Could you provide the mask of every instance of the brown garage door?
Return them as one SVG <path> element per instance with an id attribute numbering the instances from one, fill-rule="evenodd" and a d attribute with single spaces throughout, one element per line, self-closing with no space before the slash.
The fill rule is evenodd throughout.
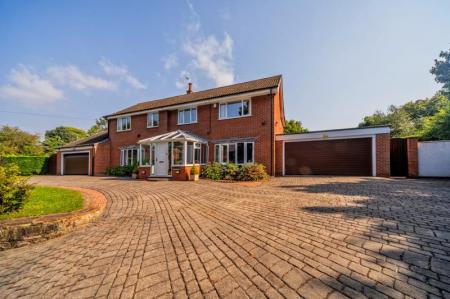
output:
<path id="1" fill-rule="evenodd" d="M 82 153 L 78 154 L 65 154 L 64 157 L 64 175 L 88 175 L 89 171 L 89 157 L 88 153 Z"/>
<path id="2" fill-rule="evenodd" d="M 297 142 L 285 142 L 285 175 L 291 175 L 311 174 L 316 175 L 347 175 L 368 176 L 372 175 L 371 142 L 371 138 L 359 138 L 355 139 L 331 140 L 319 141 Z"/>

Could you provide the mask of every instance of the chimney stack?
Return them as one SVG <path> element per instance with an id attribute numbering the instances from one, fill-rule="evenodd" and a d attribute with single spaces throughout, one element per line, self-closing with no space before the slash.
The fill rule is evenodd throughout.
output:
<path id="1" fill-rule="evenodd" d="M 192 89 L 192 84 L 190 81 L 188 84 L 188 89 L 186 91 L 187 94 L 189 94 L 193 92 Z"/>

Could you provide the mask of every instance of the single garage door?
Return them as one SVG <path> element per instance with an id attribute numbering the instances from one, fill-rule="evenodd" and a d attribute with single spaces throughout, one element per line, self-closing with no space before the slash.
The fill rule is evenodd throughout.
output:
<path id="1" fill-rule="evenodd" d="M 64 175 L 88 175 L 89 173 L 89 154 L 87 153 L 81 153 L 77 154 L 65 154 L 64 157 Z"/>
<path id="2" fill-rule="evenodd" d="M 285 142 L 285 175 L 341 175 L 372 176 L 372 153 L 371 138 L 356 138 L 354 139 L 322 140 L 318 141 L 290 142 Z"/>

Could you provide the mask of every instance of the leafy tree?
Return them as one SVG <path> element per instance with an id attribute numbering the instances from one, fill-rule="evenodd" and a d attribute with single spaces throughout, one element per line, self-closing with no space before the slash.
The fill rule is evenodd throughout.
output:
<path id="1" fill-rule="evenodd" d="M 450 101 L 447 101 L 446 105 L 441 108 L 435 115 L 426 119 L 423 126 L 422 139 L 429 140 L 450 140 Z"/>
<path id="2" fill-rule="evenodd" d="M 448 51 L 441 51 L 440 55 L 439 56 L 440 59 L 436 59 L 435 61 L 435 65 L 431 68 L 430 72 L 435 76 L 435 81 L 443 84 L 443 91 L 448 97 L 450 94 L 450 50 Z"/>
<path id="3" fill-rule="evenodd" d="M 308 132 L 308 129 L 307 129 L 303 127 L 301 122 L 296 120 L 287 120 L 285 123 L 284 129 L 284 133 L 288 134 L 293 133 L 297 133 Z"/>
<path id="4" fill-rule="evenodd" d="M 43 153 L 43 149 L 39 141 L 39 135 L 35 134 L 31 134 L 21 130 L 17 127 L 3 126 L 0 130 L 0 155 L 39 155 Z"/>
<path id="5" fill-rule="evenodd" d="M 93 135 L 102 131 L 108 130 L 107 129 L 107 125 L 108 123 L 106 119 L 104 118 L 98 118 L 100 119 L 96 119 L 95 123 L 87 132 L 89 136 Z"/>
<path id="6" fill-rule="evenodd" d="M 54 129 L 46 131 L 45 135 L 44 146 L 48 152 L 54 152 L 57 148 L 66 144 L 88 136 L 84 130 L 77 128 L 71 127 L 59 126 Z"/>

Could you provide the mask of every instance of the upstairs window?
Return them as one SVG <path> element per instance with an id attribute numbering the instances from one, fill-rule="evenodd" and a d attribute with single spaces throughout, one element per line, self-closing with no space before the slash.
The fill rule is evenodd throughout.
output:
<path id="1" fill-rule="evenodd" d="M 197 122 L 197 109 L 196 107 L 194 108 L 190 108 L 179 110 L 178 111 L 178 125 L 195 123 Z"/>
<path id="2" fill-rule="evenodd" d="M 149 128 L 158 127 L 159 125 L 159 112 L 155 112 L 151 113 L 148 113 L 147 118 L 147 127 Z"/>
<path id="3" fill-rule="evenodd" d="M 129 117 L 122 117 L 117 119 L 117 131 L 126 131 L 131 129 L 131 116 L 127 116 Z"/>
<path id="4" fill-rule="evenodd" d="M 248 100 L 240 100 L 240 101 L 221 103 L 219 109 L 219 119 L 225 119 L 236 118 L 250 115 L 250 101 Z"/>

